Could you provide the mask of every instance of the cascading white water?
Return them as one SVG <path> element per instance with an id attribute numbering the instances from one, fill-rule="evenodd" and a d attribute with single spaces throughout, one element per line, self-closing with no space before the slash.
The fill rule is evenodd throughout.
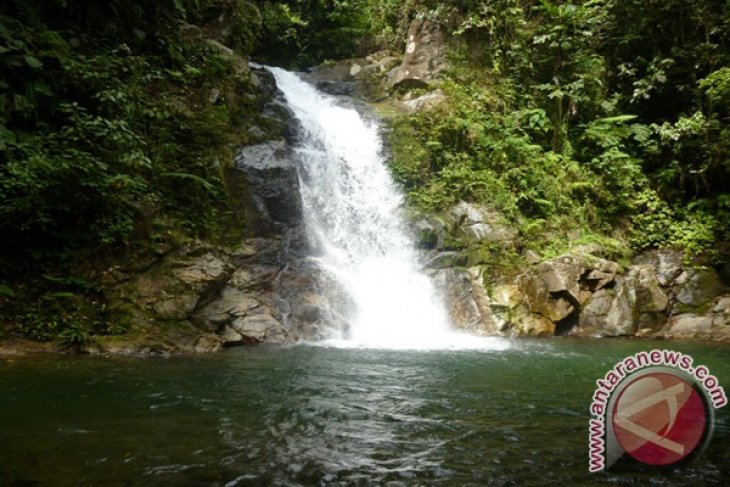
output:
<path id="1" fill-rule="evenodd" d="M 294 74 L 278 68 L 269 68 L 301 125 L 300 141 L 295 149 L 301 161 L 300 177 L 305 223 L 309 236 L 321 251 L 320 263 L 334 276 L 353 304 L 349 319 L 349 331 L 338 341 L 338 345 L 395 348 L 433 348 L 474 346 L 475 339 L 485 346 L 484 340 L 451 331 L 450 321 L 444 306 L 430 279 L 419 271 L 414 247 L 405 230 L 402 213 L 403 199 L 388 172 L 381 154 L 381 143 L 376 124 L 366 122 L 356 110 L 338 106 L 336 98 L 322 94 Z"/>

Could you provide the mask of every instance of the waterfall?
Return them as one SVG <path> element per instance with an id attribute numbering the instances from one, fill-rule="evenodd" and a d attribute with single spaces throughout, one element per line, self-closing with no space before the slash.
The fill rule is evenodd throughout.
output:
<path id="1" fill-rule="evenodd" d="M 403 196 L 391 178 L 383 158 L 377 124 L 365 120 L 356 110 L 340 106 L 336 98 L 321 93 L 294 74 L 279 68 L 269 68 L 301 126 L 295 152 L 300 162 L 300 180 L 306 232 L 319 254 L 320 264 L 331 274 L 348 297 L 353 307 L 348 312 L 349 330 L 335 342 L 341 345 L 392 348 L 438 348 L 476 338 L 452 332 L 448 314 L 430 279 L 419 270 L 416 250 L 406 230 L 403 209 Z"/>

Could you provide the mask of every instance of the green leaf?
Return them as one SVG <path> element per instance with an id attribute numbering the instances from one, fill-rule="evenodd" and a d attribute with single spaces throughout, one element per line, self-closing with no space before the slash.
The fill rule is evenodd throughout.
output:
<path id="1" fill-rule="evenodd" d="M 0 284 L 0 296 L 4 296 L 9 297 L 11 298 L 16 296 L 16 294 L 13 290 L 12 288 L 7 285 L 3 284 Z"/>
<path id="2" fill-rule="evenodd" d="M 599 123 L 604 123 L 608 124 L 615 123 L 621 123 L 633 120 L 638 117 L 635 115 L 619 115 L 613 117 L 603 118 L 596 121 Z"/>
<path id="3" fill-rule="evenodd" d="M 70 298 L 75 296 L 76 295 L 72 292 L 55 292 L 47 295 L 48 297 L 53 298 Z"/>
<path id="4" fill-rule="evenodd" d="M 196 175 L 191 174 L 187 173 L 164 173 L 160 175 L 163 177 L 169 177 L 181 179 L 188 180 L 199 183 L 202 187 L 212 194 L 215 194 L 215 187 L 211 183 L 204 179 Z"/>
<path id="5" fill-rule="evenodd" d="M 27 65 L 35 69 L 40 69 L 43 67 L 43 63 L 38 59 L 34 56 L 26 55 L 24 58 Z"/>
<path id="6" fill-rule="evenodd" d="M 174 0 L 174 3 L 175 7 L 180 15 L 184 18 L 185 18 L 187 14 L 183 2 L 183 0 Z"/>

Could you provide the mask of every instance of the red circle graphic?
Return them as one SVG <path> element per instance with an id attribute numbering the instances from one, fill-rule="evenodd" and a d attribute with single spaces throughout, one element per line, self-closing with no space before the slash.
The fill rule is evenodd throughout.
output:
<path id="1" fill-rule="evenodd" d="M 690 455 L 699 445 L 706 431 L 708 418 L 704 403 L 700 395 L 693 386 L 681 377 L 668 373 L 648 373 L 635 379 L 622 390 L 614 405 L 612 422 L 616 437 L 622 448 L 635 459 L 646 464 L 658 466 L 674 464 Z"/>

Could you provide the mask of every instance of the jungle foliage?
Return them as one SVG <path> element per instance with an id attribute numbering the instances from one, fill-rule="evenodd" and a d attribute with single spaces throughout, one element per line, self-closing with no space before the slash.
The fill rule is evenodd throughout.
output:
<path id="1" fill-rule="evenodd" d="M 121 332 L 105 303 L 103 286 L 95 279 L 73 275 L 79 267 L 92 268 L 141 246 L 154 247 L 172 239 L 217 236 L 231 218 L 221 174 L 222 166 L 232 159 L 234 147 L 247 142 L 238 127 L 256 109 L 251 103 L 248 74 L 241 71 L 228 51 L 206 39 L 225 37 L 226 44 L 245 54 L 252 50 L 260 31 L 260 17 L 254 5 L 240 0 L 91 1 L 87 0 L 7 0 L 0 4 L 0 245 L 0 326 L 8 316 L 24 336 L 42 340 L 58 337 L 71 346 L 85 341 L 89 333 Z M 226 27 L 217 24 L 222 15 L 227 19 Z"/>
<path id="2" fill-rule="evenodd" d="M 612 235 L 629 239 L 635 248 L 670 246 L 701 254 L 730 238 L 730 131 L 727 123 L 729 114 L 730 3 L 720 0 L 626 1 L 622 0 L 562 1 L 488 0 L 422 4 L 414 10 L 441 22 L 455 34 L 452 67 L 441 86 L 452 101 L 442 109 L 395 121 L 394 136 L 407 131 L 406 150 L 395 150 L 395 173 L 410 191 L 412 202 L 429 209 L 441 209 L 463 198 L 498 207 L 519 222 L 532 243 L 539 247 L 556 238 L 566 240 L 564 230 L 590 235 Z"/>
<path id="3" fill-rule="evenodd" d="M 118 333 L 104 299 L 101 282 L 72 275 L 73 265 L 127 252 L 139 244 L 152 245 L 175 236 L 212 238 L 230 216 L 221 170 L 237 146 L 249 142 L 240 128 L 257 113 L 248 75 L 216 40 L 257 61 L 299 68 L 382 49 L 401 54 L 409 23 L 420 14 L 441 23 L 450 36 L 450 68 L 435 85 L 449 95 L 447 105 L 392 121 L 393 171 L 415 206 L 435 212 L 463 199 L 498 208 L 519 227 L 527 245 L 548 254 L 558 242 L 618 239 L 638 249 L 669 246 L 712 257 L 730 238 L 730 2 L 726 0 L 164 0 L 4 0 L 0 5 L 0 315 L 10 313 L 24 335 L 43 340 L 58 338 L 73 347 L 97 333 Z"/>

